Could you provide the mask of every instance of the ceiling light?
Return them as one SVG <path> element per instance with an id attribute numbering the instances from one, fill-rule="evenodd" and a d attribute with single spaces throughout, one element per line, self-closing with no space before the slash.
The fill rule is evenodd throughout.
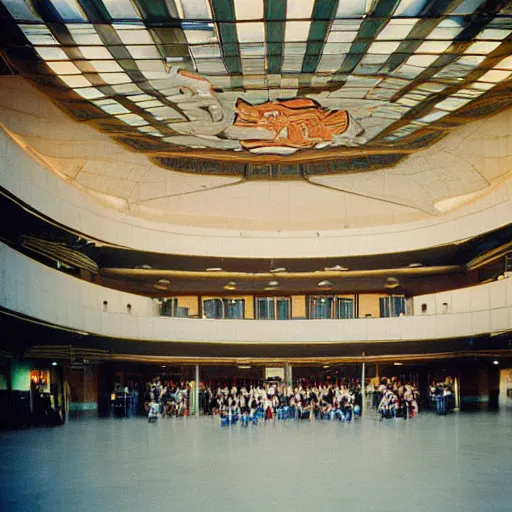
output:
<path id="1" fill-rule="evenodd" d="M 384 285 L 385 288 L 392 289 L 396 288 L 400 286 L 400 284 L 399 280 L 393 277 L 388 277 L 385 282 Z"/>
<path id="2" fill-rule="evenodd" d="M 279 283 L 277 282 L 279 281 L 270 281 L 268 284 L 269 287 L 277 287 Z"/>
<path id="3" fill-rule="evenodd" d="M 411 263 L 407 266 L 410 268 L 414 268 L 421 267 L 423 266 L 423 264 L 418 262 L 413 262 L 415 263 Z"/>
<path id="4" fill-rule="evenodd" d="M 251 366 L 249 365 L 238 365 L 238 368 L 241 369 L 251 369 Z"/>
<path id="5" fill-rule="evenodd" d="M 328 369 L 331 367 L 328 365 L 324 365 L 323 367 L 324 369 Z"/>
<path id="6" fill-rule="evenodd" d="M 54 361 L 53 363 L 52 361 L 52 366 L 57 366 L 58 364 L 58 363 Z"/>
<path id="7" fill-rule="evenodd" d="M 288 271 L 283 267 L 278 267 L 276 268 L 270 269 L 270 272 L 273 273 L 279 273 Z"/>
<path id="8" fill-rule="evenodd" d="M 207 268 L 206 271 L 209 272 L 222 272 L 223 270 L 222 268 L 218 267 L 210 267 L 212 268 Z"/>
<path id="9" fill-rule="evenodd" d="M 139 265 L 134 268 L 137 269 L 141 269 L 148 270 L 152 269 L 152 266 L 151 266 L 147 264 L 141 264 L 143 265 Z"/>
<path id="10" fill-rule="evenodd" d="M 173 63 L 182 62 L 184 61 L 184 57 L 166 57 L 165 59 L 167 63 Z"/>
<path id="11" fill-rule="evenodd" d="M 498 365 L 499 363 L 499 361 L 498 360 L 494 360 L 493 363 L 494 365 Z"/>
<path id="12" fill-rule="evenodd" d="M 157 281 L 157 284 L 164 286 L 168 286 L 170 283 L 171 282 L 167 279 L 161 279 Z"/>
<path id="13" fill-rule="evenodd" d="M 317 285 L 318 287 L 327 288 L 331 288 L 333 287 L 333 283 L 331 281 L 327 280 L 321 280 Z"/>
<path id="14" fill-rule="evenodd" d="M 332 267 L 325 267 L 324 270 L 327 271 L 348 271 L 349 269 L 340 265 L 336 265 Z"/>
<path id="15" fill-rule="evenodd" d="M 161 365 L 161 368 L 166 368 L 166 365 Z"/>
<path id="16" fill-rule="evenodd" d="M 223 289 L 226 290 L 233 291 L 231 290 L 236 290 L 236 286 L 237 286 L 235 282 L 234 281 L 230 281 L 232 282 L 229 282 L 225 285 L 224 285 Z"/>
<path id="17" fill-rule="evenodd" d="M 393 364 L 396 366 L 401 366 L 404 364 L 401 362 L 394 362 Z"/>

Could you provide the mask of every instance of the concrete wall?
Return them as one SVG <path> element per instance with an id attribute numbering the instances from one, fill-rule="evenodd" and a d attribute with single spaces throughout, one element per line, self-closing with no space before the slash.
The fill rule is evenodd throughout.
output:
<path id="1" fill-rule="evenodd" d="M 247 257 L 284 258 L 346 256 L 403 252 L 457 241 L 492 230 L 509 223 L 512 216 L 512 178 L 504 182 L 479 201 L 474 201 L 467 207 L 461 207 L 450 214 L 434 216 L 427 220 L 367 228 L 353 228 L 324 231 L 245 231 L 174 225 L 135 217 L 116 209 L 103 206 L 96 198 L 53 173 L 39 161 L 33 158 L 12 140 L 0 128 L 0 182 L 12 194 L 47 216 L 77 231 L 104 241 L 139 250 L 168 253 L 225 257 Z"/>
<path id="2" fill-rule="evenodd" d="M 414 298 L 419 302 L 429 300 L 435 312 L 438 303 L 448 301 L 451 308 L 448 313 L 408 316 L 396 318 L 376 318 L 345 320 L 290 320 L 276 323 L 276 321 L 212 320 L 158 317 L 158 304 L 151 299 L 105 288 L 79 280 L 41 264 L 17 252 L 4 244 L 0 244 L 0 259 L 2 263 L 0 271 L 0 306 L 41 320 L 78 330 L 107 336 L 148 340 L 193 341 L 261 342 L 270 343 L 303 342 L 366 341 L 439 339 L 488 333 L 512 328 L 512 278 L 452 292 Z M 127 314 L 126 303 L 132 303 L 132 314 Z M 103 311 L 103 302 L 108 299 L 108 311 Z"/>

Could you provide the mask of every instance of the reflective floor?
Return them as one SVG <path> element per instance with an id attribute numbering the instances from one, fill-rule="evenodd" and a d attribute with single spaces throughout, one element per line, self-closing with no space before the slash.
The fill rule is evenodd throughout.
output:
<path id="1" fill-rule="evenodd" d="M 0 511 L 99 511 L 243 511 L 299 511 L 316 512 L 340 510 L 363 511 L 471 511 L 512 510 L 512 412 L 497 413 L 456 414 L 440 417 L 425 413 L 410 421 L 396 420 L 378 421 L 370 418 L 350 424 L 323 422 L 276 422 L 243 428 L 239 426 L 220 428 L 218 418 L 161 419 L 154 425 L 144 419 L 95 419 L 75 421 L 63 427 L 34 429 L 0 434 L 1 469 L 0 474 Z"/>

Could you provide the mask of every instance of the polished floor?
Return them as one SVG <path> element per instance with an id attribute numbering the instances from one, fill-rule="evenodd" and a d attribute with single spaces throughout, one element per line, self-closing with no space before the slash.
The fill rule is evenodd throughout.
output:
<path id="1" fill-rule="evenodd" d="M 63 427 L 34 429 L 0 434 L 1 469 L 0 474 L 0 511 L 101 512 L 105 511 L 142 512 L 157 510 L 178 511 L 269 511 L 318 512 L 340 510 L 363 511 L 512 511 L 512 412 L 496 413 L 453 414 L 445 417 L 425 413 L 410 421 L 396 420 L 378 421 L 372 417 L 350 424 L 323 422 L 274 422 L 244 429 L 239 426 L 220 428 L 218 418 L 161 419 L 154 425 L 142 418 L 125 420 L 93 419 L 71 422 Z"/>

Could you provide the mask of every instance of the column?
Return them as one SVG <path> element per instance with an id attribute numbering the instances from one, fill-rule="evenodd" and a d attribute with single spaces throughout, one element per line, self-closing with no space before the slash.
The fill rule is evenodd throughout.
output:
<path id="1" fill-rule="evenodd" d="M 200 410 L 199 396 L 200 384 L 200 380 L 199 365 L 195 365 L 195 385 L 194 389 L 195 399 L 195 414 L 198 418 Z"/>
<path id="2" fill-rule="evenodd" d="M 362 397 L 361 404 L 361 417 L 364 417 L 366 413 L 366 364 L 364 360 L 364 358 L 362 362 L 361 373 L 361 393 Z"/>
<path id="3" fill-rule="evenodd" d="M 292 366 L 287 362 L 285 362 L 285 367 L 284 365 L 285 373 L 285 380 L 286 392 L 287 394 L 291 391 L 293 390 Z"/>

